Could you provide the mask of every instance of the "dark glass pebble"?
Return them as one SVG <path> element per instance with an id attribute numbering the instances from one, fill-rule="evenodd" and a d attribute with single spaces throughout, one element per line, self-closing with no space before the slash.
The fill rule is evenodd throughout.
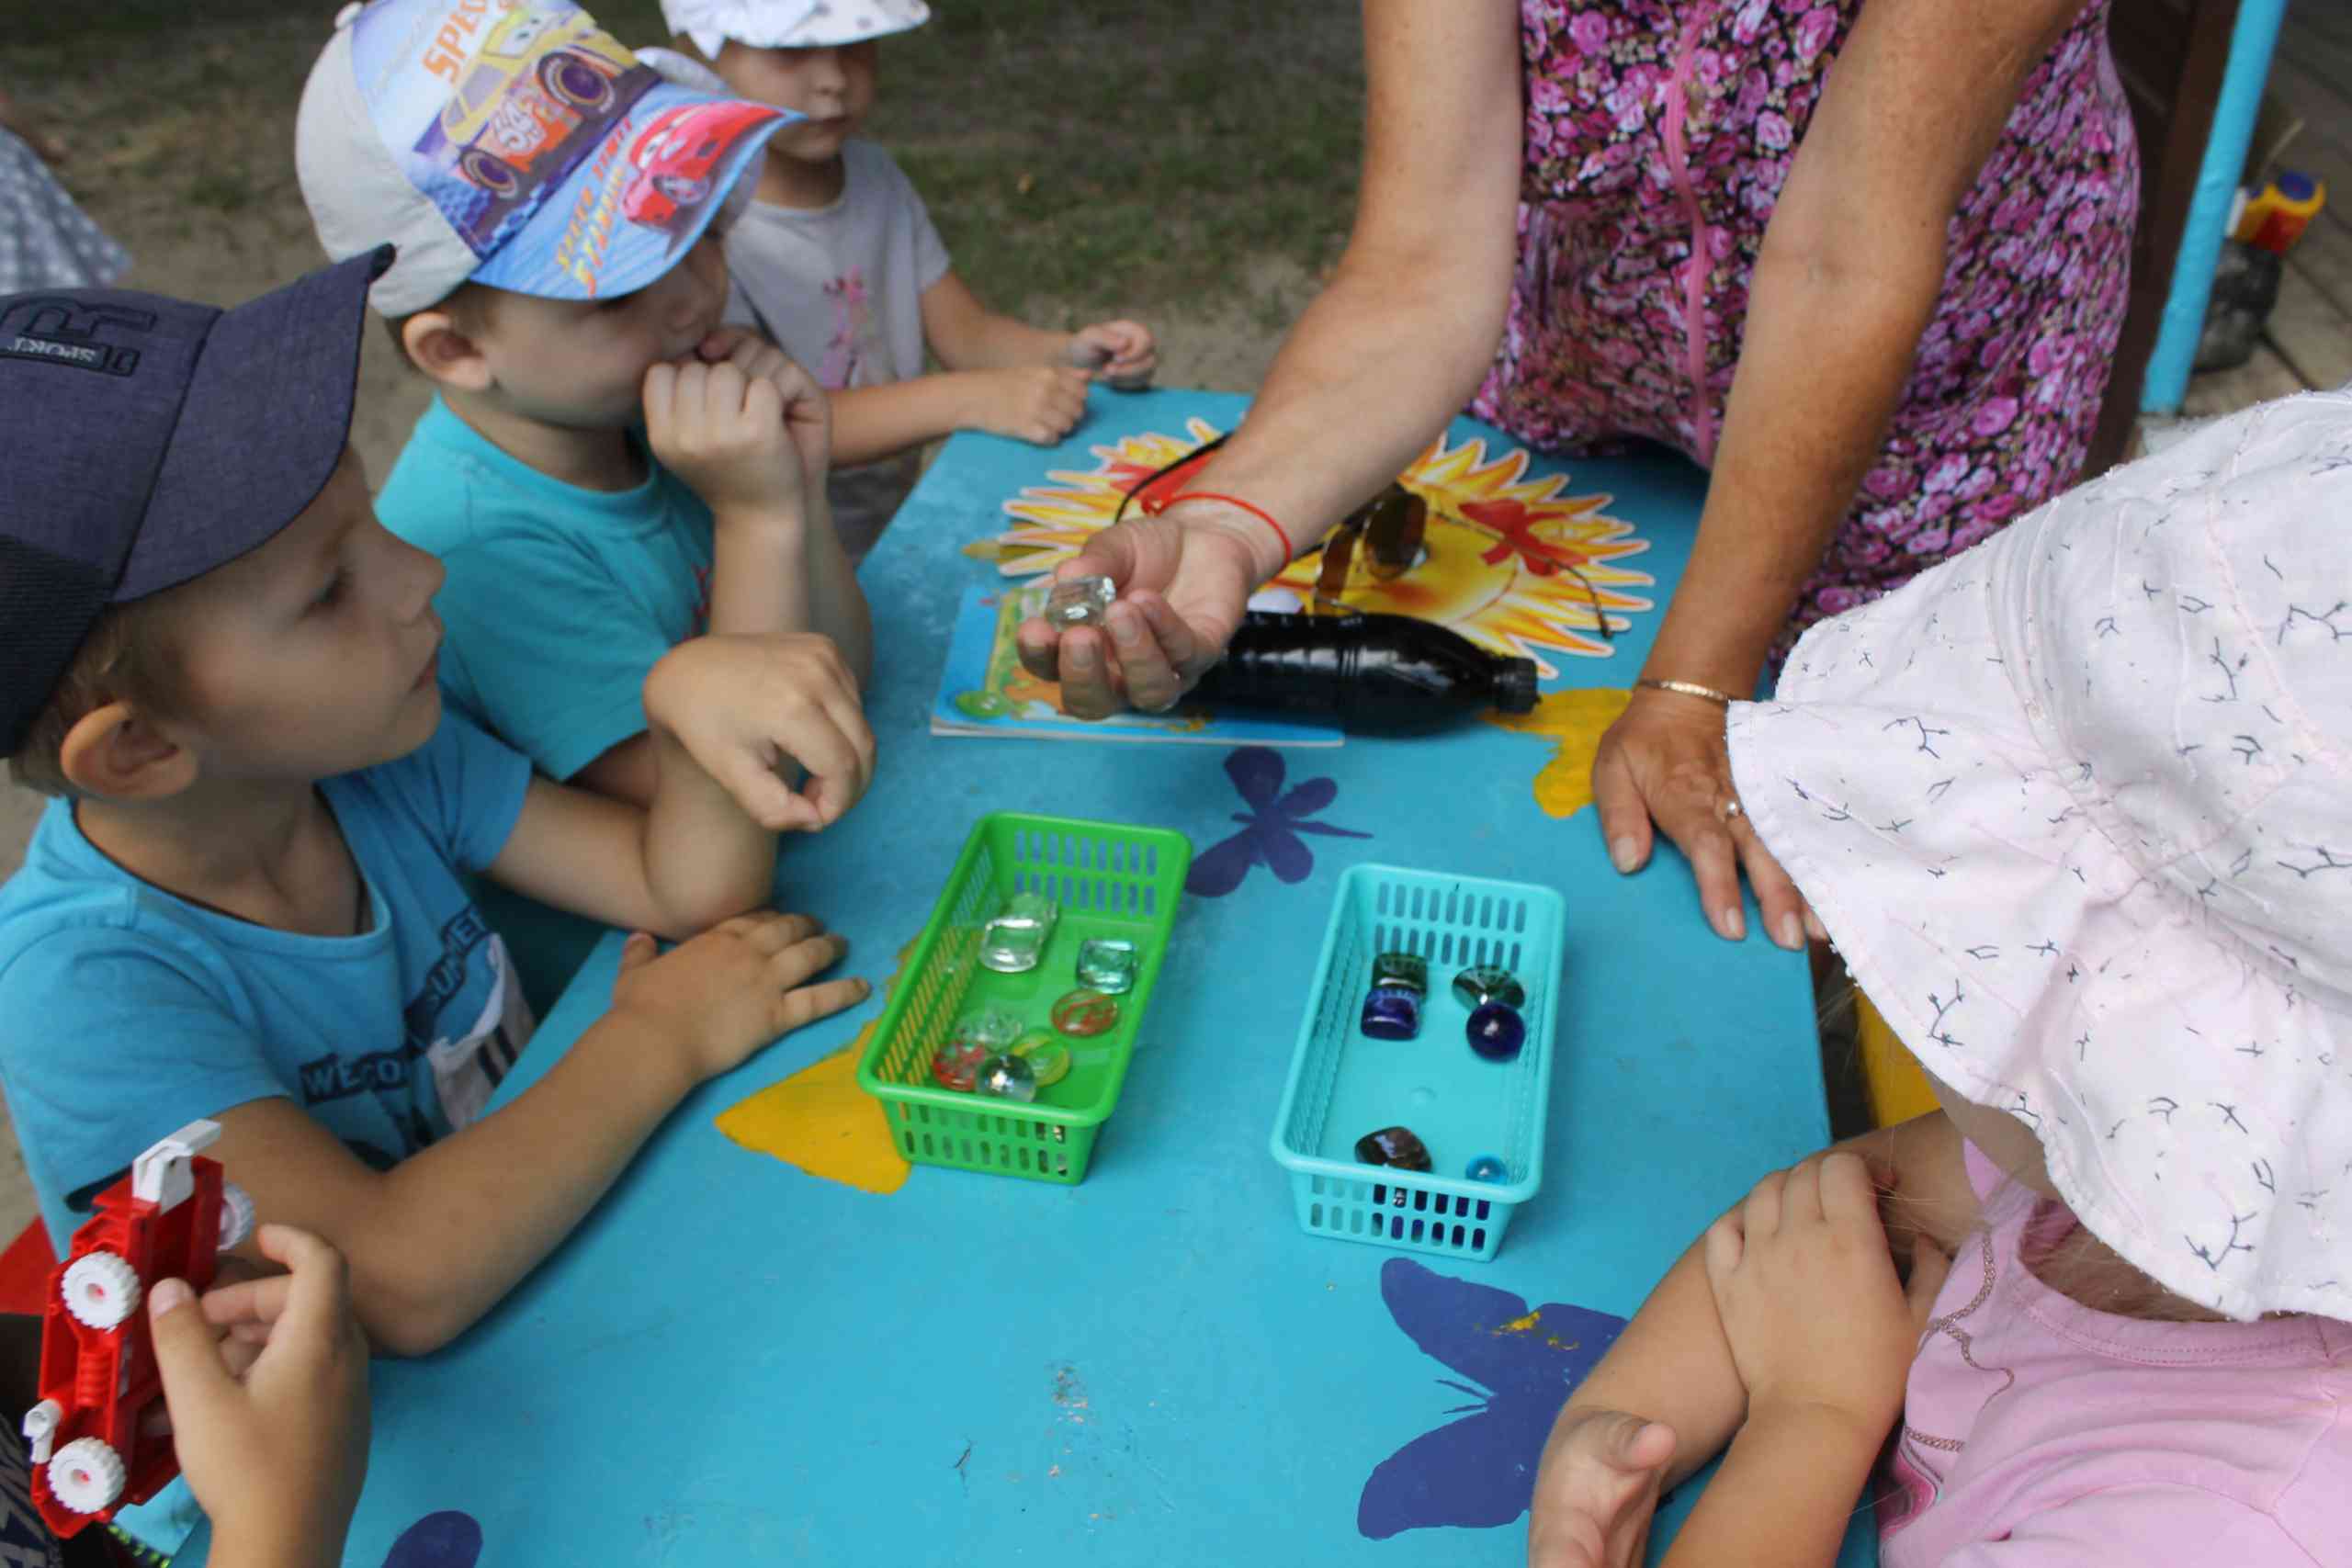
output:
<path id="1" fill-rule="evenodd" d="M 1417 1037 L 1420 1024 L 1420 994 L 1401 987 L 1384 986 L 1374 988 L 1364 999 L 1360 1021 L 1362 1032 L 1369 1037 L 1390 1040 L 1408 1040 Z"/>
<path id="2" fill-rule="evenodd" d="M 1415 1171 L 1428 1171 L 1432 1168 L 1429 1152 L 1418 1135 L 1401 1125 L 1384 1128 L 1361 1137 L 1355 1144 L 1356 1157 L 1363 1163 Z"/>
<path id="3" fill-rule="evenodd" d="M 1469 1045 L 1483 1057 L 1498 1061 L 1510 1060 L 1520 1053 L 1525 1042 L 1526 1031 L 1524 1021 L 1517 1010 L 1498 1002 L 1488 1002 L 1472 1010 L 1464 1029 Z"/>

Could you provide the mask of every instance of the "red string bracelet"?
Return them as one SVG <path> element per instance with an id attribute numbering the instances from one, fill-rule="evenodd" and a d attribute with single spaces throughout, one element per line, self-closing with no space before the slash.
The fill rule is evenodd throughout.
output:
<path id="1" fill-rule="evenodd" d="M 1289 535 L 1273 516 L 1262 508 L 1248 501 L 1227 494 L 1213 492 L 1184 491 L 1147 507 L 1148 512 L 1154 516 L 1180 502 L 1192 501 L 1217 502 L 1234 507 L 1253 516 L 1273 531 L 1283 546 L 1286 564 L 1297 555 Z"/>

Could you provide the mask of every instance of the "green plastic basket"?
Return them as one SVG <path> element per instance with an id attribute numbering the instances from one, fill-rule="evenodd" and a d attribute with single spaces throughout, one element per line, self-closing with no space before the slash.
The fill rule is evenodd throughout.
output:
<path id="1" fill-rule="evenodd" d="M 1025 813 L 998 812 L 976 822 L 859 1061 L 857 1082 L 881 1102 L 899 1149 L 909 1161 L 1072 1185 L 1083 1180 L 1099 1128 L 1116 1106 L 1136 1034 L 1159 972 L 1191 858 L 1190 842 L 1177 831 Z M 1119 999 L 1119 1021 L 1102 1036 L 1069 1040 L 1072 1070 L 1026 1105 L 944 1089 L 930 1076 L 933 1058 L 957 1020 L 975 1008 L 1002 1008 L 1044 1029 L 1055 1002 L 1078 986 L 1073 968 L 1080 942 L 1097 936 L 1133 941 L 1140 957 L 1136 985 Z M 976 962 L 981 930 L 1013 893 L 1027 891 L 1057 899 L 1061 914 L 1042 963 L 1023 975 L 997 974 Z"/>

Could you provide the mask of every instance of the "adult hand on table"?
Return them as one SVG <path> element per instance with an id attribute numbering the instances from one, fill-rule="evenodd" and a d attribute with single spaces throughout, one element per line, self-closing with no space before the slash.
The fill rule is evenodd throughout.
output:
<path id="1" fill-rule="evenodd" d="M 1784 949 L 1802 949 L 1808 932 L 1820 941 L 1827 937 L 1791 879 L 1761 841 L 1732 787 L 1723 706 L 1704 697 L 1639 688 L 1598 747 L 1592 772 L 1595 804 L 1612 863 L 1623 874 L 1646 864 L 1654 846 L 1653 826 L 1679 848 L 1690 863 L 1709 922 L 1725 940 L 1739 941 L 1747 934 L 1739 876 L 1743 866 L 1758 897 L 1769 936 Z"/>
<path id="2" fill-rule="evenodd" d="M 1060 628 L 1036 617 L 1023 623 L 1018 633 L 1022 660 L 1033 676 L 1060 682 L 1064 710 L 1075 716 L 1099 720 L 1129 706 L 1148 712 L 1167 710 L 1217 660 L 1240 621 L 1252 589 L 1281 569 L 1280 552 L 1262 525 L 1240 513 L 1234 522 L 1216 503 L 1179 503 L 1159 515 L 1122 523 L 1095 535 L 1078 557 L 1057 568 L 1057 577 L 1107 575 L 1118 585 L 1119 597 L 1107 612 L 1105 627 Z"/>

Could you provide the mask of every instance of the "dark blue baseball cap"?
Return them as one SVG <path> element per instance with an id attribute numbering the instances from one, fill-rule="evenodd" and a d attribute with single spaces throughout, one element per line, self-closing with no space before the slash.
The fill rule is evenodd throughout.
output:
<path id="1" fill-rule="evenodd" d="M 230 310 L 125 289 L 71 289 L 0 296 L 0 427 L 9 432 L 0 479 L 0 757 L 13 755 L 104 609 L 179 585 L 243 555 L 275 536 L 317 498 L 342 457 L 352 417 L 368 287 L 392 262 L 390 245 L 340 263 Z"/>

